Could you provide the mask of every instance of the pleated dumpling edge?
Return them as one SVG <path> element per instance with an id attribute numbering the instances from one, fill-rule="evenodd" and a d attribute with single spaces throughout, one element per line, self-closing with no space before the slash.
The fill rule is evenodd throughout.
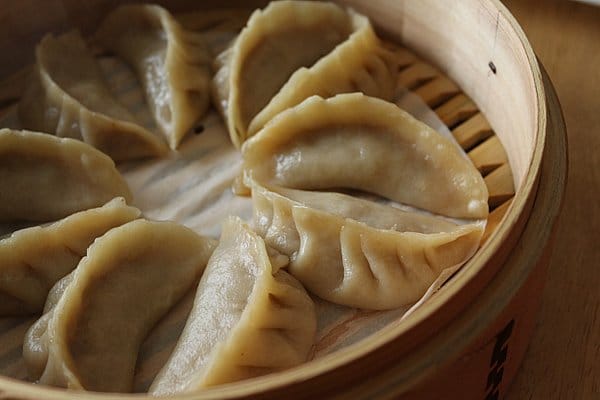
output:
<path id="1" fill-rule="evenodd" d="M 382 310 L 405 306 L 418 300 L 443 270 L 460 266 L 473 255 L 478 248 L 485 226 L 484 221 L 475 221 L 461 225 L 433 215 L 418 214 L 338 193 L 310 192 L 261 185 L 254 181 L 246 181 L 251 186 L 254 211 L 253 222 L 256 230 L 268 245 L 291 259 L 287 270 L 311 292 L 331 302 L 357 308 Z"/>
<path id="2" fill-rule="evenodd" d="M 316 330 L 316 316 L 313 302 L 299 282 L 280 267 L 280 263 L 270 259 L 264 241 L 237 217 L 230 217 L 224 222 L 220 242 L 211 259 L 197 289 L 194 305 L 177 345 L 169 360 L 158 374 L 149 391 L 153 395 L 164 395 L 197 391 L 206 387 L 245 379 L 289 368 L 306 361 L 313 344 Z"/>

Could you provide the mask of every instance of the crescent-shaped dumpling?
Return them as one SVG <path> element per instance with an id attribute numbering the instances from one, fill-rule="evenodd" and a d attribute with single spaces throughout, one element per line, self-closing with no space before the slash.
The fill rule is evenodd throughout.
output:
<path id="1" fill-rule="evenodd" d="M 82 140 L 107 154 L 117 161 L 164 154 L 168 148 L 160 138 L 140 126 L 131 113 L 119 103 L 112 94 L 103 78 L 99 65 L 88 50 L 79 33 L 72 32 L 55 37 L 51 35 L 45 36 L 36 48 L 36 66 L 29 85 L 25 91 L 18 108 L 19 116 L 22 126 L 29 129 Z"/>
<path id="2" fill-rule="evenodd" d="M 333 51 L 322 58 L 310 68 L 301 68 L 295 72 L 281 89 L 270 101 L 252 120 L 248 129 L 248 138 L 263 128 L 265 124 L 282 111 L 298 104 L 312 95 L 317 95 L 326 98 L 342 93 L 361 92 L 366 95 L 391 101 L 396 89 L 397 67 L 394 56 L 382 46 L 367 17 L 348 10 L 352 20 L 353 32 L 347 40 L 337 46 Z"/>
<path id="3" fill-rule="evenodd" d="M 295 107 L 282 112 L 261 131 L 245 143 L 242 149 L 244 173 L 261 183 L 269 183 L 284 187 L 310 190 L 319 189 L 346 188 L 360 190 L 382 196 L 388 199 L 450 217 L 479 219 L 488 217 L 487 189 L 482 177 L 470 161 L 463 156 L 452 142 L 391 103 L 357 93 L 339 95 L 325 100 L 314 96 Z"/>
<path id="4" fill-rule="evenodd" d="M 209 50 L 201 36 L 185 30 L 168 11 L 158 5 L 125 5 L 117 8 L 104 20 L 95 36 L 101 45 L 115 53 L 134 68 L 145 90 L 146 100 L 157 123 L 166 136 L 171 148 L 176 149 L 185 135 L 207 110 L 209 105 L 211 73 L 210 69 L 211 61 Z"/>
<path id="5" fill-rule="evenodd" d="M 184 330 L 172 355 L 154 381 L 149 391 L 153 395 L 165 395 L 199 390 L 204 387 L 231 382 L 277 371 L 297 365 L 305 361 L 313 344 L 316 327 L 316 316 L 313 302 L 300 284 L 277 264 L 271 263 L 263 240 L 237 218 L 232 216 L 224 223 L 220 243 L 211 258 L 198 287 L 193 307 Z"/>
<path id="6" fill-rule="evenodd" d="M 87 249 L 95 239 L 114 227 L 127 223 L 139 217 L 141 213 L 138 209 L 126 205 L 124 198 L 116 198 L 102 207 L 79 212 L 47 226 L 32 227 L 17 231 L 10 236 L 0 240 L 0 316 L 29 314 L 41 311 L 49 290 L 55 283 L 74 269 L 85 254 Z"/>
<path id="7" fill-rule="evenodd" d="M 115 167 L 114 161 L 98 150 L 81 141 L 35 132 L 0 129 L 0 221 L 54 221 L 79 211 L 101 206 L 113 198 L 121 196 L 130 202 L 131 194 L 125 181 Z"/>
<path id="8" fill-rule="evenodd" d="M 349 36 L 353 29 L 351 17 L 340 7 L 332 3 L 284 0 L 270 3 L 265 9 L 255 11 L 234 43 L 218 57 L 216 63 L 217 71 L 213 83 L 213 94 L 226 122 L 233 144 L 239 148 L 248 135 L 247 130 L 252 120 L 269 102 L 274 95 L 279 91 L 298 68 L 311 66 Z"/>
<path id="9" fill-rule="evenodd" d="M 157 321 L 198 281 L 216 244 L 214 240 L 202 237 L 184 226 L 169 222 L 155 222 L 136 220 L 111 230 L 94 242 L 73 273 L 57 283 L 57 292 L 50 295 L 50 304 L 60 297 L 53 308 L 44 316 L 27 333 L 24 348 L 24 356 L 30 375 L 41 383 L 73 389 L 110 392 L 129 392 L 132 388 L 134 370 L 140 344 Z"/>
<path id="10" fill-rule="evenodd" d="M 457 266 L 465 262 L 477 249 L 485 226 L 481 222 L 463 225 L 458 225 L 439 217 L 402 211 L 392 207 L 338 193 L 308 192 L 291 189 L 264 187 L 251 181 L 254 215 L 254 227 L 270 246 L 291 258 L 287 270 L 310 291 L 322 298 L 338 304 L 366 309 L 390 309 L 413 303 L 421 297 L 444 269 Z"/>

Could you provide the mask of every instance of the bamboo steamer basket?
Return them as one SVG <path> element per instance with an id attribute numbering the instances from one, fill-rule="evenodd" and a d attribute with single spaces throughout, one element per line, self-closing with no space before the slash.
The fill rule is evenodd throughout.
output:
<path id="1" fill-rule="evenodd" d="M 400 82 L 422 97 L 452 129 L 455 136 L 485 177 L 490 193 L 491 212 L 484 244 L 472 259 L 425 304 L 400 323 L 393 323 L 359 343 L 287 371 L 214 388 L 201 393 L 177 396 L 177 399 L 260 398 L 313 398 L 497 399 L 505 395 L 523 357 L 534 326 L 552 245 L 554 227 L 562 201 L 567 169 L 565 128 L 558 100 L 550 81 L 538 62 L 523 32 L 505 7 L 497 0 L 421 0 L 351 0 L 339 2 L 368 15 L 382 36 L 405 46 L 417 55 L 408 55 L 399 76 Z M 6 4 L 0 11 L 0 48 L 5 55 L 0 70 L 0 114 L 19 98 L 25 74 L 22 68 L 32 61 L 34 45 L 44 33 L 76 27 L 89 34 L 104 15 L 119 2 L 112 0 L 79 1 L 71 0 L 52 0 L 43 2 L 25 0 Z M 0 399 L 131 399 L 132 395 L 72 392 L 28 383 L 8 377 L 0 377 Z M 247 2 L 195 2 L 178 0 L 163 3 L 174 11 L 203 8 L 248 6 Z"/>

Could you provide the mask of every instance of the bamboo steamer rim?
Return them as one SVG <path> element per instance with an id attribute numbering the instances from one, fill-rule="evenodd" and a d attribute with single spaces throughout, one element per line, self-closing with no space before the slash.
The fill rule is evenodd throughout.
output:
<path id="1" fill-rule="evenodd" d="M 286 371 L 261 377 L 208 389 L 199 393 L 179 395 L 171 398 L 184 399 L 203 399 L 243 397 L 300 383 L 358 360 L 366 355 L 382 349 L 389 343 L 411 332 L 456 299 L 459 292 L 472 283 L 486 266 L 488 261 L 498 254 L 501 248 L 515 232 L 532 206 L 539 180 L 543 154 L 545 149 L 547 124 L 546 93 L 544 89 L 543 77 L 535 55 L 524 33 L 512 15 L 499 0 L 481 0 L 482 6 L 499 11 L 519 40 L 519 46 L 526 56 L 536 95 L 536 130 L 534 140 L 534 152 L 513 202 L 495 233 L 487 242 L 442 291 L 400 324 L 386 327 L 370 336 L 368 340 L 361 341 L 344 349 Z M 6 394 L 33 398 L 58 399 L 88 398 L 93 399 L 129 399 L 146 395 L 142 394 L 123 394 L 80 392 L 67 392 L 63 389 L 35 385 L 7 377 L 0 377 L 0 395 L 3 390 L 10 389 Z"/>

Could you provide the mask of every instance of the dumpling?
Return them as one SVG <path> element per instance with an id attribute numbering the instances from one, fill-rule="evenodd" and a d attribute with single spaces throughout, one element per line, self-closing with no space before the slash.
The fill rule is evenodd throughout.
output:
<path id="1" fill-rule="evenodd" d="M 253 118 L 266 106 L 274 95 L 279 91 L 298 68 L 311 66 L 322 57 L 327 54 L 352 33 L 353 28 L 350 16 L 340 7 L 331 3 L 284 0 L 270 3 L 264 10 L 257 10 L 252 14 L 245 27 L 230 48 L 226 49 L 216 60 L 217 71 L 213 83 L 213 96 L 225 119 L 233 144 L 238 148 L 246 140 L 248 127 Z"/>
<path id="2" fill-rule="evenodd" d="M 113 392 L 127 392 L 132 390 L 133 375 L 140 344 L 157 321 L 195 285 L 201 275 L 216 244 L 214 240 L 202 237 L 184 226 L 169 222 L 155 222 L 136 220 L 111 230 L 94 242 L 71 276 L 66 277 L 66 284 L 60 282 L 50 297 L 49 312 L 30 328 L 24 344 L 24 357 L 30 375 L 41 383 L 81 390 Z M 52 309 L 52 303 L 60 298 Z"/>
<path id="3" fill-rule="evenodd" d="M 79 212 L 47 226 L 32 227 L 18 231 L 0 241 L 0 316 L 32 314 L 41 311 L 49 290 L 55 283 L 74 269 L 85 254 L 88 247 L 94 240 L 112 228 L 129 222 L 139 217 L 141 212 L 137 209 L 126 205 L 123 198 L 116 198 L 102 207 Z"/>
<path id="4" fill-rule="evenodd" d="M 266 244 L 291 258 L 287 270 L 310 291 L 322 298 L 338 304 L 366 309 L 390 309 L 413 303 L 421 297 L 444 269 L 458 266 L 470 258 L 477 249 L 485 226 L 482 222 L 459 225 L 438 217 L 402 211 L 392 207 L 338 193 L 308 192 L 291 189 L 264 187 L 255 182 L 249 182 L 252 189 L 255 229 L 265 240 Z"/>
<path id="5" fill-rule="evenodd" d="M 195 33 L 184 30 L 169 12 L 160 6 L 152 5 L 125 5 L 119 7 L 104 20 L 95 37 L 101 45 L 115 53 L 134 68 L 146 93 L 146 100 L 157 123 L 166 136 L 171 149 L 176 149 L 184 136 L 208 109 L 210 96 L 211 62 L 210 53 L 203 39 Z"/>
<path id="6" fill-rule="evenodd" d="M 30 83 L 19 104 L 18 111 L 22 126 L 27 129 L 55 134 L 61 137 L 80 139 L 104 152 L 117 161 L 164 154 L 168 148 L 160 138 L 140 126 L 131 113 L 119 103 L 112 94 L 103 78 L 99 65 L 89 51 L 79 33 L 72 32 L 56 37 L 49 35 L 45 36 L 36 48 L 36 66 Z"/>
<path id="7" fill-rule="evenodd" d="M 361 92 L 369 96 L 381 98 L 390 101 L 394 95 L 396 89 L 397 71 L 397 66 L 394 55 L 382 46 L 367 17 L 361 15 L 349 10 L 353 26 L 353 32 L 347 40 L 340 44 L 330 53 L 322 58 L 313 66 L 309 68 L 301 68 L 295 72 L 281 89 L 260 112 L 252 119 L 248 131 L 248 137 L 252 136 L 280 112 L 296 105 L 312 95 L 318 95 L 325 98 L 344 93 Z"/>
<path id="8" fill-rule="evenodd" d="M 313 343 L 316 329 L 316 316 L 313 302 L 299 283 L 286 272 L 280 269 L 281 263 L 271 264 L 264 241 L 236 217 L 231 217 L 224 222 L 220 243 L 211 258 L 198 287 L 193 308 L 175 350 L 151 386 L 149 393 L 153 395 L 164 395 L 195 391 L 205 387 L 231 382 L 285 369 L 306 361 Z"/>
<path id="9" fill-rule="evenodd" d="M 355 93 L 338 95 L 327 100 L 314 96 L 295 107 L 282 112 L 261 131 L 245 143 L 242 149 L 244 173 L 261 183 L 268 183 L 284 187 L 308 190 L 342 188 L 361 190 L 435 213 L 456 218 L 486 218 L 488 213 L 487 189 L 482 177 L 470 161 L 463 157 L 453 143 L 426 125 L 418 121 L 392 103 Z"/>
<path id="10" fill-rule="evenodd" d="M 101 206 L 115 197 L 122 196 L 129 202 L 132 196 L 127 185 L 110 158 L 101 152 L 81 141 L 34 132 L 0 129 L 0 207 L 0 221 L 51 221 L 59 219 L 79 211 Z"/>

